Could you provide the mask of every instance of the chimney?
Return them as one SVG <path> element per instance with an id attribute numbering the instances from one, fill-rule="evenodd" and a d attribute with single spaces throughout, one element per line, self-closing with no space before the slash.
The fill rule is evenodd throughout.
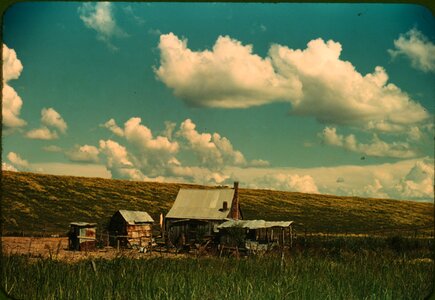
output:
<path id="1" fill-rule="evenodd" d="M 233 202 L 232 206 L 231 217 L 236 220 L 237 220 L 240 218 L 239 207 L 239 200 L 238 189 L 239 183 L 240 182 L 236 181 L 234 183 L 234 191 Z"/>

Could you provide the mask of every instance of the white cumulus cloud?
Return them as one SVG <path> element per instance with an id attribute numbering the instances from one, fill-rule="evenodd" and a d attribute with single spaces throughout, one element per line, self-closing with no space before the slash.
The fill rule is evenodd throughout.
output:
<path id="1" fill-rule="evenodd" d="M 425 72 L 435 72 L 435 44 L 430 41 L 423 33 L 418 30 L 414 28 L 405 33 L 400 35 L 398 39 L 394 40 L 395 50 L 389 49 L 388 51 L 392 58 L 396 58 L 398 56 L 404 56 L 408 57 L 411 61 L 411 65 L 415 68 L 421 70 Z"/>
<path id="2" fill-rule="evenodd" d="M 251 45 L 243 45 L 238 41 L 227 36 L 218 38 L 212 50 L 193 51 L 187 47 L 187 40 L 182 40 L 171 33 L 161 35 L 159 46 L 161 59 L 159 67 L 154 70 L 160 80 L 173 90 L 175 95 L 190 105 L 199 106 L 229 108 L 243 108 L 280 101 L 290 102 L 293 114 L 315 117 L 319 121 L 325 123 L 356 126 L 371 129 L 385 128 L 391 131 L 403 131 L 411 124 L 418 124 L 430 117 L 421 105 L 413 100 L 397 86 L 388 82 L 388 75 L 383 67 L 377 66 L 373 72 L 365 75 L 358 72 L 351 62 L 340 59 L 342 44 L 330 40 L 326 42 L 319 38 L 309 42 L 306 49 L 291 49 L 285 46 L 274 44 L 270 47 L 267 57 L 263 58 L 253 53 Z"/>
<path id="3" fill-rule="evenodd" d="M 203 106 L 233 108 L 241 108 L 260 105 L 275 101 L 289 101 L 290 98 L 299 96 L 301 87 L 299 81 L 295 78 L 285 78 L 276 73 L 269 58 L 264 59 L 257 55 L 253 54 L 251 45 L 243 45 L 238 41 L 227 36 L 219 36 L 211 52 L 207 50 L 194 52 L 188 48 L 186 39 L 182 40 L 170 32 L 160 36 L 159 48 L 161 56 L 160 67 L 154 71 L 161 81 L 174 90 L 174 94 L 194 106 Z"/>
<path id="4" fill-rule="evenodd" d="M 408 197 L 412 199 L 424 199 L 433 198 L 434 194 L 434 169 L 433 160 L 425 159 L 426 160 L 417 161 L 404 178 L 396 185 L 397 193 L 405 197 Z"/>
<path id="5" fill-rule="evenodd" d="M 111 39 L 114 37 L 121 37 L 126 36 L 126 33 L 122 30 L 118 26 L 112 12 L 112 4 L 109 2 L 99 2 L 95 4 L 89 3 L 85 3 L 80 6 L 78 10 L 80 17 L 80 19 L 84 22 L 85 26 L 96 31 L 97 33 L 97 39 L 102 41 L 112 50 L 117 50 L 118 48 L 112 44 Z"/>
<path id="6" fill-rule="evenodd" d="M 360 143 L 353 134 L 345 136 L 336 133 L 336 128 L 326 127 L 320 135 L 325 144 L 344 148 L 350 151 L 370 156 L 382 157 L 405 158 L 409 158 L 416 157 L 417 155 L 416 151 L 411 147 L 409 143 L 403 142 L 396 142 L 388 143 L 382 140 L 374 133 L 370 143 Z"/>
<path id="7" fill-rule="evenodd" d="M 19 95 L 17 93 L 8 83 L 11 79 L 12 80 L 18 79 L 23 69 L 22 63 L 17 57 L 15 50 L 9 48 L 3 43 L 2 63 L 3 77 L 2 102 L 2 107 L 3 125 L 8 129 L 20 127 L 27 125 L 25 121 L 19 117 L 23 102 Z"/>
<path id="8" fill-rule="evenodd" d="M 15 50 L 13 49 L 8 48 L 7 45 L 3 44 L 3 82 L 7 82 L 13 79 L 18 79 L 23 69 L 22 63 L 21 62 L 17 57 Z"/>
<path id="9" fill-rule="evenodd" d="M 43 108 L 41 112 L 41 123 L 46 126 L 54 128 L 58 130 L 62 133 L 65 133 L 67 129 L 67 125 L 59 113 L 52 108 Z"/>
<path id="10" fill-rule="evenodd" d="M 22 158 L 21 157 L 20 155 L 14 152 L 9 152 L 7 156 L 7 157 L 10 162 L 12 166 L 18 170 L 22 171 L 26 171 L 30 170 L 30 165 L 28 161 Z"/>
<path id="11" fill-rule="evenodd" d="M 278 190 L 290 191 L 306 193 L 319 193 L 318 189 L 314 180 L 311 176 L 307 175 L 290 174 L 278 173 L 273 174 L 268 174 L 263 177 L 258 178 L 254 181 L 254 185 L 258 188 L 264 188 Z"/>
<path id="12" fill-rule="evenodd" d="M 179 145 L 177 141 L 170 141 L 166 136 L 154 136 L 151 130 L 147 127 L 141 124 L 141 119 L 136 117 L 137 118 L 130 118 L 124 125 L 124 130 L 125 138 L 131 146 L 130 148 L 136 159 L 134 164 L 139 167 L 142 172 L 148 176 L 153 177 L 161 175 L 165 175 L 168 171 L 168 167 L 174 159 L 179 150 Z"/>
<path id="13" fill-rule="evenodd" d="M 129 159 L 129 155 L 126 148 L 118 143 L 114 141 L 110 140 L 99 140 L 99 151 L 106 159 L 106 167 L 111 173 L 112 178 L 125 179 L 139 180 L 143 180 L 144 176 L 138 169 L 134 167 L 133 163 Z"/>
<path id="14" fill-rule="evenodd" d="M 18 170 L 12 165 L 5 162 L 2 162 L 2 170 L 5 171 L 10 171 L 17 172 Z"/>
<path id="15" fill-rule="evenodd" d="M 81 146 L 77 145 L 74 148 L 69 151 L 68 150 L 65 154 L 68 159 L 72 161 L 79 162 L 97 163 L 99 160 L 99 151 L 97 147 L 89 145 L 85 145 Z"/>
<path id="16" fill-rule="evenodd" d="M 105 123 L 100 125 L 100 126 L 108 129 L 113 133 L 116 135 L 121 137 L 124 136 L 124 132 L 123 129 L 118 126 L 116 122 L 112 117 L 110 120 L 109 120 Z"/>
<path id="17" fill-rule="evenodd" d="M 58 139 L 59 136 L 58 135 L 56 131 L 52 131 L 48 128 L 43 126 L 43 127 L 35 129 L 30 130 L 26 133 L 26 137 L 32 139 L 47 140 L 51 140 Z"/>
<path id="18" fill-rule="evenodd" d="M 297 179 L 305 178 L 308 186 L 312 178 L 319 193 L 344 196 L 353 196 L 421 201 L 434 201 L 433 187 L 434 179 L 433 167 L 434 163 L 433 158 L 419 158 L 415 159 L 401 160 L 395 163 L 389 163 L 359 166 L 351 165 L 346 165 L 331 167 L 299 168 L 250 168 L 230 167 L 223 170 L 224 174 L 229 174 L 250 188 L 260 188 L 296 191 L 297 189 L 291 186 L 296 186 Z M 290 180 L 293 175 L 297 175 L 296 179 Z"/>
<path id="19" fill-rule="evenodd" d="M 199 161 L 200 165 L 205 166 L 213 170 L 218 170 L 226 165 L 245 166 L 246 164 L 246 160 L 243 154 L 239 151 L 234 149 L 234 148 L 230 141 L 226 138 L 217 133 L 212 134 L 210 133 L 199 133 L 196 128 L 196 124 L 189 119 L 187 119 L 181 123 L 180 128 L 176 135 L 183 137 L 187 142 L 188 148 L 195 154 Z"/>
<path id="20" fill-rule="evenodd" d="M 350 62 L 341 60 L 340 56 L 342 49 L 342 45 L 331 40 L 326 42 L 321 39 L 317 39 L 309 42 L 305 50 L 294 50 L 284 46 L 272 45 L 269 53 L 277 69 L 283 73 L 297 74 L 302 83 L 303 96 L 292 102 L 292 113 L 301 115 L 314 116 L 319 122 L 364 127 L 369 124 L 373 127 L 380 123 L 396 126 L 400 130 L 404 126 L 421 122 L 427 119 L 429 115 L 420 104 L 412 100 L 408 95 L 393 84 L 388 82 L 388 75 L 382 67 L 377 66 L 373 72 L 365 75 L 360 74 Z"/>
<path id="21" fill-rule="evenodd" d="M 67 125 L 59 113 L 52 108 L 43 108 L 41 111 L 41 127 L 36 129 L 29 130 L 26 134 L 26 137 L 31 139 L 50 140 L 59 139 L 58 131 L 65 134 L 67 129 Z"/>

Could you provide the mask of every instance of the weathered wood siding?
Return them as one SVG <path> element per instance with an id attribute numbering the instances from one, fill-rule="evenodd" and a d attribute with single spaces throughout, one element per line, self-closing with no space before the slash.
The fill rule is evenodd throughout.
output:
<path id="1" fill-rule="evenodd" d="M 151 244 L 152 242 L 152 228 L 151 224 L 142 224 L 128 225 L 127 223 L 126 227 L 127 239 L 130 245 L 134 246 L 133 245 L 141 247 L 147 246 Z"/>

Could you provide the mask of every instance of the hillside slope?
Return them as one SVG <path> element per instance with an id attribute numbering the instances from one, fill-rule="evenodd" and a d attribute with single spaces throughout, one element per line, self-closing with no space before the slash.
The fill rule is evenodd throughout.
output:
<path id="1" fill-rule="evenodd" d="M 123 209 L 148 211 L 155 220 L 159 220 L 159 213 L 166 214 L 175 199 L 179 189 L 183 187 L 206 188 L 201 186 L 178 184 L 160 183 L 64 176 L 58 176 L 19 172 L 11 172 L 3 171 L 2 176 L 2 218 L 4 235 L 21 233 L 28 234 L 65 234 L 71 221 L 97 222 L 99 226 L 104 226 L 115 211 Z M 314 232 L 359 233 L 398 230 L 433 230 L 434 216 L 434 203 L 422 203 L 407 201 L 345 197 L 264 190 L 241 189 L 239 193 L 241 206 L 245 219 L 292 220 L 296 222 L 296 230 Z"/>

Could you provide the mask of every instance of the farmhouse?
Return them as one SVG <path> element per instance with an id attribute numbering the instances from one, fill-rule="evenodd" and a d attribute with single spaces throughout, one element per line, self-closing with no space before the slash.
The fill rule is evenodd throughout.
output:
<path id="1" fill-rule="evenodd" d="M 234 182 L 234 188 L 205 189 L 180 189 L 176 199 L 172 207 L 166 216 L 165 225 L 169 242 L 175 245 L 181 245 L 208 240 L 212 240 L 217 230 L 217 226 L 229 219 L 239 220 L 243 218 L 239 203 L 238 186 L 238 182 Z"/>
<path id="2" fill-rule="evenodd" d="M 148 213 L 143 211 L 118 210 L 111 218 L 108 229 L 109 229 L 110 240 L 111 246 L 136 247 L 144 247 L 150 245 L 152 242 L 152 225 L 154 221 Z"/>
<path id="3" fill-rule="evenodd" d="M 69 250 L 75 250 L 83 251 L 94 250 L 96 247 L 96 223 L 78 222 L 71 222 L 70 225 L 70 229 L 68 234 L 69 240 L 68 238 Z"/>

